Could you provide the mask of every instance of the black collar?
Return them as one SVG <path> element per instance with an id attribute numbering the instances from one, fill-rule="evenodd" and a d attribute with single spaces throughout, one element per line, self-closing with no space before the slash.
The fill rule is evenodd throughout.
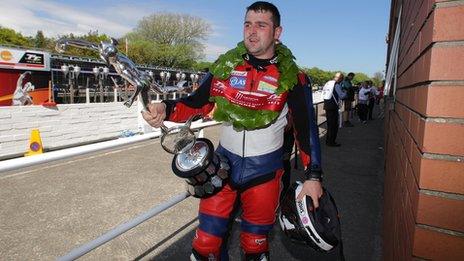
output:
<path id="1" fill-rule="evenodd" d="M 274 55 L 272 58 L 268 59 L 261 59 L 257 58 L 252 55 L 247 53 L 243 55 L 243 59 L 247 61 L 250 64 L 256 69 L 262 71 L 266 71 L 266 67 L 269 65 L 278 63 L 277 62 L 277 55 Z"/>

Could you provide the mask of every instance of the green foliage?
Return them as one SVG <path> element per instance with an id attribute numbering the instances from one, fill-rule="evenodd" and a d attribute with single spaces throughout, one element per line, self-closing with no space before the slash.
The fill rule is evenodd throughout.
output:
<path id="1" fill-rule="evenodd" d="M 372 78 L 373 84 L 373 85 L 377 87 L 381 86 L 383 79 L 384 81 L 384 76 L 382 72 L 376 72 Z"/>
<path id="2" fill-rule="evenodd" d="M 210 99 L 216 102 L 217 107 L 213 116 L 215 120 L 231 122 L 237 130 L 245 129 L 249 130 L 261 128 L 269 124 L 276 119 L 279 113 L 271 110 L 255 110 L 232 104 L 223 97 L 217 96 Z M 293 88 L 298 82 L 297 76 L 299 69 L 294 61 L 294 57 L 290 50 L 283 44 L 278 44 L 275 49 L 277 56 L 277 67 L 280 73 L 278 82 L 279 86 L 274 93 L 280 94 Z M 243 63 L 243 56 L 247 51 L 243 42 L 239 42 L 236 48 L 232 49 L 220 56 L 217 60 L 211 67 L 211 73 L 216 77 L 220 79 L 227 79 L 236 66 Z"/>
<path id="3" fill-rule="evenodd" d="M 218 121 L 223 121 L 232 123 L 234 128 L 237 130 L 251 130 L 264 127 L 271 123 L 276 119 L 279 114 L 279 112 L 272 111 L 268 110 L 254 110 L 246 108 L 241 106 L 235 105 L 231 103 L 223 97 L 218 96 L 214 97 L 210 97 L 211 101 L 215 101 L 217 107 L 213 115 L 214 119 Z"/>
<path id="4" fill-rule="evenodd" d="M 46 49 L 48 45 L 48 41 L 41 30 L 39 30 L 36 35 L 34 39 L 34 47 L 39 48 Z"/>
<path id="5" fill-rule="evenodd" d="M 26 37 L 12 29 L 7 28 L 0 26 L 0 44 L 9 45 L 15 45 L 27 47 L 31 47 L 33 46 L 32 42 L 30 38 Z"/>
<path id="6" fill-rule="evenodd" d="M 211 26 L 201 18 L 183 14 L 160 13 L 162 14 L 154 14 L 143 18 L 138 24 L 134 31 L 124 36 L 129 40 L 128 57 L 138 63 L 151 64 L 160 66 L 184 68 L 193 68 L 195 61 L 201 59 L 203 56 L 204 45 L 202 43 L 211 31 Z M 142 48 L 150 50 L 151 54 L 141 49 Z M 141 56 L 147 55 L 147 58 Z"/>
<path id="7" fill-rule="evenodd" d="M 213 63 L 212 62 L 204 61 L 196 61 L 193 65 L 193 69 L 196 71 L 204 71 L 208 70 L 209 71 Z"/>
<path id="8" fill-rule="evenodd" d="M 314 86 L 324 86 L 326 82 L 332 79 L 333 79 L 335 72 L 329 71 L 325 71 L 317 67 L 313 67 L 308 69 L 304 68 L 303 71 L 308 75 L 309 75 L 312 81 Z"/>
<path id="9" fill-rule="evenodd" d="M 369 80 L 371 79 L 365 74 L 360 72 L 356 72 L 358 73 L 355 73 L 355 76 L 352 81 L 353 85 L 358 85 L 362 82 Z"/>

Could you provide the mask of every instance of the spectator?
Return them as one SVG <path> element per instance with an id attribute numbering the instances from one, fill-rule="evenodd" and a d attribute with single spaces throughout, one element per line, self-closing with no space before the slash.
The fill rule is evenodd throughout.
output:
<path id="1" fill-rule="evenodd" d="M 340 101 L 346 97 L 346 93 L 341 89 L 341 83 L 344 77 L 343 73 L 336 73 L 334 79 L 327 82 L 324 86 L 323 90 L 324 106 L 324 110 L 326 111 L 327 127 L 326 141 L 326 145 L 332 147 L 338 147 L 342 145 L 338 143 L 336 141 L 339 125 L 339 119 Z"/>
<path id="2" fill-rule="evenodd" d="M 368 81 L 364 81 L 366 82 L 361 83 L 361 87 L 358 94 L 358 115 L 361 121 L 365 124 L 367 123 L 368 103 L 369 100 L 370 90 L 368 86 Z"/>
<path id="3" fill-rule="evenodd" d="M 354 100 L 354 88 L 351 81 L 352 81 L 355 75 L 352 71 L 347 76 L 341 83 L 342 90 L 346 92 L 346 94 L 347 94 L 345 99 L 343 99 L 344 103 L 343 122 L 343 126 L 346 127 L 353 127 L 354 125 L 349 121 L 350 113 L 352 109 L 352 104 Z"/>
<path id="4" fill-rule="evenodd" d="M 377 88 L 372 85 L 372 81 L 368 80 L 370 81 L 367 81 L 368 85 L 368 89 L 370 90 L 369 94 L 368 107 L 368 120 L 373 120 L 373 111 L 376 101 L 378 94 L 379 96 L 379 90 L 378 92 Z"/>

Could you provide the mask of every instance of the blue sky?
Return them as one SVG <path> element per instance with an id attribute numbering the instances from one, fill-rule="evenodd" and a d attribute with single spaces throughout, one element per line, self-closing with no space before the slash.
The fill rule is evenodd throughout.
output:
<path id="1" fill-rule="evenodd" d="M 92 29 L 118 38 L 133 29 L 141 18 L 156 12 L 165 12 L 186 13 L 201 17 L 210 23 L 214 31 L 206 43 L 206 59 L 213 60 L 219 54 L 234 46 L 242 37 L 242 28 L 245 8 L 255 1 L 241 0 L 141 0 L 137 1 L 109 0 L 94 1 L 86 0 L 70 1 L 2 0 L 2 6 L 9 10 L 0 16 L 0 25 L 18 30 L 25 35 L 35 35 L 37 30 L 43 30 L 48 37 L 68 33 L 85 33 Z M 386 45 L 385 40 L 388 25 L 390 0 L 276 0 L 271 2 L 277 6 L 281 13 L 284 31 L 281 39 L 293 52 L 299 65 L 306 67 L 316 66 L 326 70 L 336 70 L 364 72 L 372 76 L 375 72 L 385 70 Z"/>

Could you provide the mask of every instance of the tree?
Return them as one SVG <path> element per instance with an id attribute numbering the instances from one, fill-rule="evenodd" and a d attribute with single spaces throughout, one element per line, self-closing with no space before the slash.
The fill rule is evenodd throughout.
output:
<path id="1" fill-rule="evenodd" d="M 311 79 L 314 86 L 321 86 L 325 85 L 326 82 L 330 80 L 334 77 L 335 72 L 327 71 L 325 71 L 317 67 L 313 67 L 308 69 L 303 69 L 307 75 L 309 75 Z"/>
<path id="2" fill-rule="evenodd" d="M 364 73 L 358 72 L 357 73 L 356 71 L 355 76 L 352 81 L 352 82 L 354 85 L 358 85 L 362 82 L 369 80 L 371 79 Z"/>
<path id="3" fill-rule="evenodd" d="M 204 61 L 198 61 L 194 63 L 193 68 L 196 71 L 201 71 L 206 72 L 204 71 L 209 71 L 210 68 L 213 63 L 212 62 Z"/>
<path id="4" fill-rule="evenodd" d="M 384 74 L 381 72 L 376 72 L 372 78 L 373 84 L 373 85 L 378 87 L 379 86 L 380 86 L 384 78 Z"/>
<path id="5" fill-rule="evenodd" d="M 43 48 L 43 49 L 47 48 L 47 40 L 44 35 L 42 31 L 40 30 L 38 30 L 36 35 L 34 39 L 34 46 L 37 48 Z"/>
<path id="6" fill-rule="evenodd" d="M 32 47 L 31 39 L 24 36 L 20 33 L 16 32 L 15 30 L 3 27 L 0 26 L 0 44 L 14 45 L 28 47 Z"/>
<path id="7" fill-rule="evenodd" d="M 126 35 L 129 41 L 129 57 L 138 63 L 154 64 L 160 66 L 170 66 L 186 68 L 190 68 L 194 65 L 195 61 L 203 57 L 204 45 L 202 42 L 207 38 L 211 30 L 211 26 L 201 18 L 183 14 L 160 13 L 162 14 L 154 14 L 143 18 L 138 24 L 134 31 Z M 152 53 L 148 55 L 146 51 L 140 50 L 141 46 L 149 49 Z M 142 58 L 142 52 L 150 57 L 148 58 Z"/>

